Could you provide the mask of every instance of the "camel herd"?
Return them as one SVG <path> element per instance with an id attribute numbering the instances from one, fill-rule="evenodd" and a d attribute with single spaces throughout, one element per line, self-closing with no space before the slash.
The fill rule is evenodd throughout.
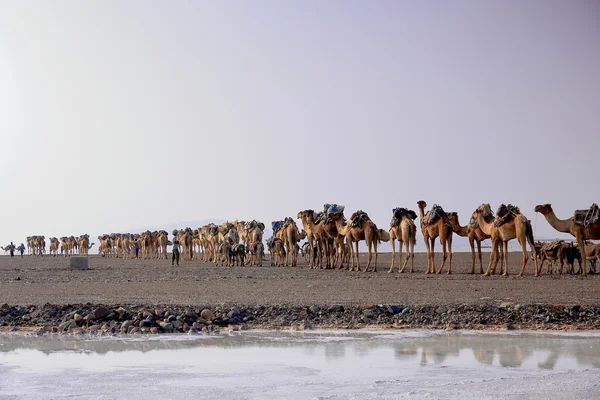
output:
<path id="1" fill-rule="evenodd" d="M 271 266 L 296 266 L 299 252 L 305 255 L 309 268 L 360 270 L 358 251 L 359 241 L 366 241 L 368 256 L 364 271 L 377 271 L 377 246 L 382 241 L 391 243 L 392 255 L 389 273 L 394 272 L 396 261 L 395 240 L 399 245 L 399 259 L 398 272 L 403 273 L 410 260 L 410 271 L 414 273 L 414 250 L 417 234 L 416 218 L 420 219 L 420 228 L 427 250 L 427 263 L 426 274 L 440 274 L 448 262 L 447 273 L 452 275 L 452 234 L 468 238 L 471 249 L 471 274 L 476 270 L 476 246 L 479 263 L 479 273 L 487 276 L 495 273 L 499 263 L 502 275 L 508 276 L 508 243 L 516 238 L 523 254 L 519 276 L 523 275 L 529 256 L 526 245 L 530 247 L 535 266 L 534 275 L 539 276 L 543 263 L 549 262 L 548 274 L 552 272 L 557 262 L 557 273 L 563 273 L 564 260 L 567 260 L 567 272 L 574 273 L 574 259 L 580 260 L 581 275 L 588 274 L 587 261 L 600 259 L 600 246 L 586 241 L 600 239 L 600 211 L 595 204 L 589 209 L 576 211 L 573 217 L 563 220 L 557 218 L 549 203 L 535 207 L 557 231 L 569 233 L 576 238 L 575 244 L 558 241 L 544 244 L 534 242 L 531 222 L 517 207 L 501 205 L 495 215 L 489 204 L 481 204 L 471 215 L 467 225 L 461 225 L 457 212 L 446 212 L 437 204 L 426 212 L 426 201 L 418 201 L 419 215 L 407 208 L 398 207 L 393 209 L 389 230 L 379 229 L 366 213 L 360 210 L 354 213 L 347 219 L 344 214 L 344 206 L 327 203 L 321 213 L 310 209 L 299 211 L 296 218 L 303 224 L 301 230 L 292 217 L 272 222 L 273 236 L 263 244 L 265 225 L 258 221 L 229 221 L 219 225 L 210 223 L 196 229 L 186 228 L 172 231 L 181 246 L 182 261 L 197 259 L 221 265 L 262 265 L 266 248 L 270 253 Z M 100 254 L 104 257 L 158 259 L 167 259 L 167 246 L 172 245 L 168 232 L 162 230 L 137 233 L 115 233 L 98 236 Z M 88 234 L 75 237 L 50 238 L 49 253 L 54 256 L 80 254 L 85 256 L 95 243 L 90 243 Z M 27 252 L 31 255 L 44 255 L 46 251 L 45 236 L 32 236 L 27 238 Z M 481 249 L 482 241 L 488 239 L 492 242 L 489 263 L 484 273 Z M 438 237 L 442 248 L 442 260 L 438 269 L 435 263 L 435 244 Z M 304 245 L 298 245 L 302 239 L 308 239 Z M 406 252 L 403 261 L 403 246 Z"/>

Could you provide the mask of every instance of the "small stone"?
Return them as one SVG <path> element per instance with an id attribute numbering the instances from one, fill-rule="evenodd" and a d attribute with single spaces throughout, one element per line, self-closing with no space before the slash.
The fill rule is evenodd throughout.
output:
<path id="1" fill-rule="evenodd" d="M 192 319 L 197 319 L 198 317 L 198 316 L 195 312 L 191 310 L 187 310 L 184 317 Z"/>
<path id="2" fill-rule="evenodd" d="M 308 313 L 306 309 L 301 309 L 300 312 L 300 316 L 305 317 L 309 314 Z"/>
<path id="3" fill-rule="evenodd" d="M 343 306 L 339 305 L 334 305 L 329 308 L 329 312 L 334 313 L 341 312 L 345 311 L 344 310 Z"/>
<path id="4" fill-rule="evenodd" d="M 152 326 L 152 321 L 148 319 L 143 319 L 145 320 L 141 320 L 138 325 L 140 328 L 143 327 L 148 327 Z"/>
<path id="5" fill-rule="evenodd" d="M 174 328 L 174 329 L 178 329 L 178 330 L 182 328 L 184 324 L 184 323 L 178 320 L 176 320 L 172 322 L 171 323 Z"/>
<path id="6" fill-rule="evenodd" d="M 131 328 L 128 333 L 131 334 L 136 334 L 140 332 L 140 329 L 137 327 L 133 326 L 129 328 Z"/>
<path id="7" fill-rule="evenodd" d="M 73 319 L 77 322 L 79 322 L 83 320 L 83 316 L 79 314 L 75 313 L 77 314 L 74 314 Z"/>
<path id="8" fill-rule="evenodd" d="M 154 311 L 154 315 L 157 317 L 163 317 L 165 312 L 164 310 L 160 309 L 155 309 Z"/>
<path id="9" fill-rule="evenodd" d="M 447 308 L 443 306 L 439 306 L 436 310 L 436 313 L 439 314 L 443 314 L 447 313 L 448 309 Z"/>
<path id="10" fill-rule="evenodd" d="M 374 314 L 372 310 L 370 309 L 364 309 L 362 313 L 364 318 L 373 318 L 374 316 Z"/>
<path id="11" fill-rule="evenodd" d="M 312 306 L 310 306 L 309 309 L 310 312 L 315 315 L 319 314 L 320 308 L 314 305 Z"/>
<path id="12" fill-rule="evenodd" d="M 513 306 L 513 303 L 511 302 L 502 302 L 501 304 L 500 302 L 499 308 L 500 308 L 504 309 L 509 308 Z"/>
<path id="13" fill-rule="evenodd" d="M 398 306 L 394 305 L 388 307 L 389 312 L 391 312 L 393 314 L 399 314 L 402 310 L 403 309 Z"/>
<path id="14" fill-rule="evenodd" d="M 203 309 L 200 316 L 204 319 L 208 321 L 212 321 L 214 318 L 214 316 L 213 312 L 209 309 Z"/>
<path id="15" fill-rule="evenodd" d="M 158 328 L 156 327 L 151 327 L 150 329 L 150 333 L 153 334 L 158 334 L 159 332 Z"/>
<path id="16" fill-rule="evenodd" d="M 123 322 L 120 328 L 121 332 L 126 333 L 128 332 L 128 330 L 132 325 L 133 324 L 132 321 L 128 321 L 130 320 Z"/>
<path id="17" fill-rule="evenodd" d="M 506 327 L 507 330 L 514 330 L 516 329 L 514 325 L 510 324 L 507 324 Z"/>
<path id="18" fill-rule="evenodd" d="M 412 310 L 408 307 L 405 308 L 401 311 L 401 315 L 409 314 L 408 313 Z"/>
<path id="19" fill-rule="evenodd" d="M 66 330 L 70 328 L 74 328 L 77 327 L 77 324 L 75 320 L 69 320 L 69 321 L 61 323 L 58 327 L 59 330 L 62 331 Z"/>
<path id="20" fill-rule="evenodd" d="M 167 332 L 172 332 L 174 329 L 174 325 L 170 323 L 166 322 L 160 322 L 159 325 L 161 328 L 162 329 Z"/>
<path id="21" fill-rule="evenodd" d="M 517 311 L 521 310 L 524 307 L 520 304 L 518 304 L 514 306 L 514 310 Z"/>

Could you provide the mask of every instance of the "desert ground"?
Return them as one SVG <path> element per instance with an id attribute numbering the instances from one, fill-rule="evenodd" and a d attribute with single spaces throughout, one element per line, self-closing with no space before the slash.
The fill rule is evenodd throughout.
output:
<path id="1" fill-rule="evenodd" d="M 387 274 L 391 258 L 389 252 L 379 256 L 377 273 L 350 272 L 342 270 L 312 270 L 301 260 L 298 267 L 271 267 L 268 260 L 260 267 L 220 267 L 198 261 L 182 261 L 179 267 L 171 267 L 170 260 L 128 260 L 90 256 L 90 270 L 71 270 L 67 257 L 16 257 L 0 256 L 0 304 L 17 305 L 28 305 L 89 303 L 113 305 L 120 304 L 224 304 L 301 306 L 306 305 L 420 304 L 437 305 L 506 301 L 525 304 L 567 304 L 596 305 L 600 303 L 600 277 L 594 274 L 584 278 L 573 275 L 543 275 L 537 278 L 533 276 L 534 267 L 530 259 L 523 279 L 516 276 L 520 269 L 521 253 L 511 253 L 509 257 L 510 277 L 470 275 L 470 253 L 454 253 L 453 275 L 425 276 L 426 254 L 418 253 L 415 258 L 415 273 Z M 365 265 L 366 255 L 361 254 L 361 266 Z M 484 269 L 489 256 L 484 254 Z M 441 258 L 438 254 L 438 268 Z"/>

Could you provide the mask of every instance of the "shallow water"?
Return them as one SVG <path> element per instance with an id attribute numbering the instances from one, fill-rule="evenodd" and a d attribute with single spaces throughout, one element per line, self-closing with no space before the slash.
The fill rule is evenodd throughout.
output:
<path id="1" fill-rule="evenodd" d="M 150 397 L 222 399 L 354 399 L 389 398 L 466 399 L 559 398 L 600 399 L 600 335 L 596 333 L 573 334 L 501 333 L 397 331 L 325 331 L 279 332 L 245 331 L 215 336 L 170 335 L 122 337 L 57 336 L 31 337 L 18 334 L 0 336 L 0 398 L 59 398 L 146 399 Z"/>

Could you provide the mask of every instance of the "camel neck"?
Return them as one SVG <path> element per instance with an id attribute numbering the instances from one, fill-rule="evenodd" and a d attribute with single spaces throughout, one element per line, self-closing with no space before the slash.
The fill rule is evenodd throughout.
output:
<path id="1" fill-rule="evenodd" d="M 558 231 L 563 232 L 569 233 L 570 231 L 570 227 L 572 218 L 566 220 L 562 220 L 557 217 L 553 211 L 552 210 L 549 214 L 545 215 L 545 217 L 548 222 L 552 227 Z"/>
<path id="2" fill-rule="evenodd" d="M 490 236 L 492 235 L 492 230 L 494 225 L 493 222 L 487 222 L 479 212 L 477 215 L 477 220 L 479 224 L 480 229 L 487 235 Z"/>

